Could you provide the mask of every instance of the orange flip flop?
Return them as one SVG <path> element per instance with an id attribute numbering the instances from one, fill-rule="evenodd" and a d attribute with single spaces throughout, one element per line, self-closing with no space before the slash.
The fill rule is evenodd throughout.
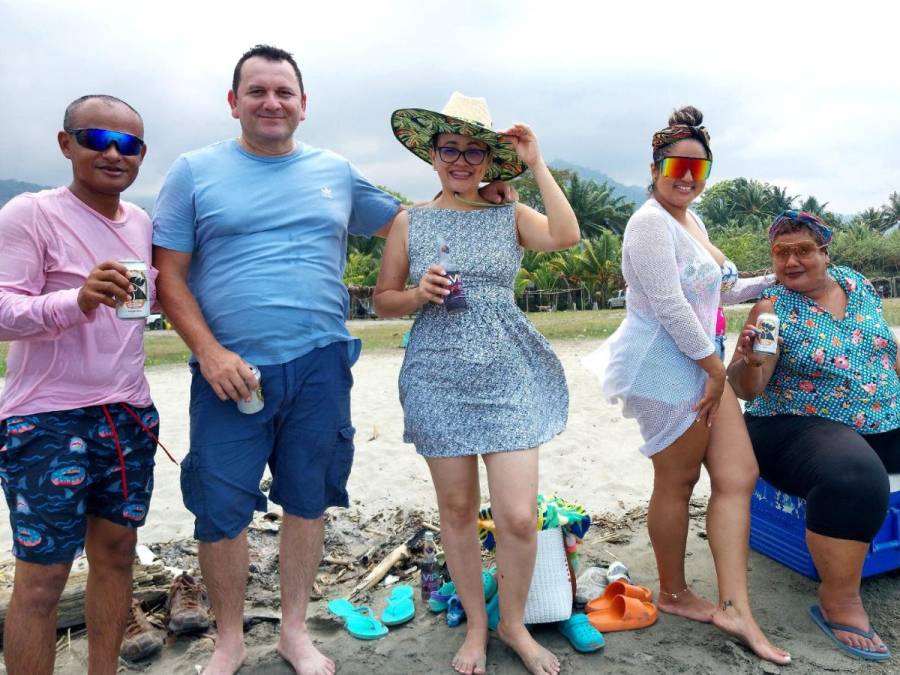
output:
<path id="1" fill-rule="evenodd" d="M 616 581 L 609 584 L 602 595 L 588 602 L 585 609 L 586 613 L 605 610 L 610 608 L 615 597 L 621 595 L 648 602 L 652 600 L 652 592 L 647 588 L 640 586 L 629 584 L 623 581 Z"/>
<path id="2" fill-rule="evenodd" d="M 598 630 L 602 632 L 609 632 L 640 629 L 651 625 L 656 622 L 658 615 L 657 608 L 650 602 L 623 595 L 618 595 L 613 598 L 610 606 L 606 609 L 591 612 L 587 614 L 589 622 Z"/>

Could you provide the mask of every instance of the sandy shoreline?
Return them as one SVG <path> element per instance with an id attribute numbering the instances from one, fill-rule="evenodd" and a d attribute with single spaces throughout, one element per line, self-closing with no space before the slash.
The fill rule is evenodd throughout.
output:
<path id="1" fill-rule="evenodd" d="M 750 559 L 751 600 L 758 619 L 773 640 L 794 654 L 794 664 L 786 670 L 763 663 L 710 627 L 663 615 L 655 626 L 645 631 L 609 634 L 604 652 L 593 655 L 578 655 L 551 626 L 537 630 L 538 639 L 560 655 L 565 673 L 747 673 L 772 672 L 800 673 L 835 672 L 900 673 L 900 666 L 869 666 L 837 652 L 806 616 L 807 607 L 815 602 L 815 583 L 753 552 Z M 636 451 L 641 441 L 636 424 L 600 399 L 595 377 L 583 368 L 580 359 L 598 346 L 595 341 L 555 343 L 567 375 L 571 395 L 570 418 L 566 431 L 541 449 L 541 489 L 583 503 L 592 514 L 609 513 L 614 518 L 646 505 L 652 486 L 652 465 Z M 402 444 L 402 415 L 397 396 L 397 374 L 404 354 L 400 349 L 387 353 L 365 354 L 354 368 L 353 415 L 357 433 L 357 452 L 349 487 L 353 512 L 367 517 L 417 509 L 433 515 L 437 508 L 426 465 L 410 445 Z M 400 673 L 443 672 L 462 636 L 461 629 L 448 629 L 441 618 L 420 608 L 416 620 L 374 643 L 357 642 L 326 614 L 324 600 L 311 605 L 310 627 L 319 646 L 338 660 L 340 673 Z M 187 453 L 189 373 L 184 365 L 148 369 L 147 376 L 162 419 L 162 440 L 178 459 Z M 148 522 L 139 535 L 142 543 L 153 544 L 191 537 L 192 519 L 181 503 L 178 469 L 159 452 L 157 459 L 156 488 Z M 656 590 L 655 564 L 643 522 L 639 519 L 619 544 L 595 542 L 602 534 L 600 526 L 589 532 L 582 559 L 588 564 L 615 557 L 627 562 L 636 580 Z M 900 572 L 865 581 L 862 591 L 874 624 L 885 641 L 900 651 Z M 147 673 L 196 673 L 194 665 L 203 663 L 212 646 L 209 639 L 177 639 L 149 663 L 133 667 Z M 242 673 L 291 673 L 273 650 L 278 623 L 261 619 L 247 630 L 250 659 Z M 689 578 L 697 591 L 715 599 L 714 574 L 701 518 L 693 520 L 688 545 Z M 512 653 L 494 639 L 489 650 L 489 673 L 524 673 Z M 60 654 L 58 673 L 84 672 L 86 650 L 83 638 Z M 377 587 L 367 599 L 380 611 L 386 591 Z M 9 551 L 10 533 L 7 525 L 0 528 L 0 551 Z M 705 474 L 695 494 L 702 499 L 709 494 Z M 329 598 L 347 590 L 337 587 L 325 590 Z"/>

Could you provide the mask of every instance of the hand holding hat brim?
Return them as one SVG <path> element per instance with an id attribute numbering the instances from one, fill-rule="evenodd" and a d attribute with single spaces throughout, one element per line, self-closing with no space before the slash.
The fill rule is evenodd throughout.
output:
<path id="1" fill-rule="evenodd" d="M 541 159 L 541 155 L 537 137 L 530 127 L 522 123 L 518 123 L 505 130 L 498 130 L 501 140 L 510 144 L 516 153 L 520 160 L 528 166 L 531 166 Z"/>

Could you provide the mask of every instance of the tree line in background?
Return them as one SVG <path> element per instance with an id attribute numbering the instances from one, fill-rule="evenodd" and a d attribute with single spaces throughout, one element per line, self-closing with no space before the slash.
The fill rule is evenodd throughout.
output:
<path id="1" fill-rule="evenodd" d="M 720 181 L 706 190 L 695 206 L 706 224 L 711 240 L 744 272 L 757 272 L 771 267 L 766 231 L 775 215 L 786 209 L 795 208 L 817 214 L 835 228 L 835 234 L 828 251 L 833 263 L 852 266 L 870 278 L 900 276 L 900 237 L 893 226 L 900 222 L 900 194 L 893 192 L 883 206 L 864 210 L 848 220 L 828 210 L 828 203 L 811 196 L 789 195 L 787 189 L 752 179 L 739 178 Z M 609 185 L 583 179 L 575 172 L 550 170 L 567 197 L 580 223 L 582 241 L 566 251 L 550 253 L 525 252 L 515 286 L 516 295 L 523 307 L 527 307 L 527 295 L 554 294 L 563 298 L 561 307 L 606 307 L 606 300 L 625 285 L 621 275 L 621 250 L 623 229 L 637 206 L 621 196 L 617 196 Z M 344 280 L 349 287 L 370 287 L 376 284 L 384 240 L 350 237 Z M 543 206 L 538 187 L 529 172 L 513 181 L 521 202 L 543 212 Z M 392 191 L 406 205 L 412 202 L 400 194 Z"/>
<path id="2" fill-rule="evenodd" d="M 777 214 L 786 209 L 794 208 L 817 214 L 834 229 L 834 237 L 828 249 L 832 263 L 851 266 L 870 278 L 900 276 L 900 239 L 894 227 L 900 220 L 900 193 L 893 192 L 882 207 L 868 208 L 848 219 L 829 211 L 827 202 L 821 202 L 814 196 L 791 195 L 783 188 L 752 179 L 738 178 L 719 182 L 705 191 L 696 207 L 704 220 L 712 240 L 742 271 L 757 271 L 771 267 L 767 235 L 769 225 Z"/>

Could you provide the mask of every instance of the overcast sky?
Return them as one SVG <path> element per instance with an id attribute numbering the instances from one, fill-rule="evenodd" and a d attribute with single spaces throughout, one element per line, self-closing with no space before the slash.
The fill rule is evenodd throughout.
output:
<path id="1" fill-rule="evenodd" d="M 146 199 L 156 193 L 171 162 L 183 152 L 239 133 L 225 101 L 235 60 L 250 46 L 264 41 L 294 52 L 302 70 L 309 99 L 308 118 L 297 130 L 298 140 L 335 150 L 351 159 L 371 180 L 419 199 L 434 193 L 437 183 L 430 169 L 396 142 L 388 124 L 395 107 L 441 108 L 453 90 L 488 99 L 496 127 L 522 121 L 534 126 L 548 160 L 563 159 L 602 171 L 625 184 L 646 185 L 652 132 L 665 125 L 670 109 L 689 102 L 704 111 L 716 159 L 711 179 L 746 176 L 786 186 L 792 194 L 813 194 L 837 212 L 850 213 L 885 202 L 889 193 L 900 189 L 900 87 L 897 3 L 856 1 L 835 6 L 819 2 L 605 2 L 377 1 L 257 2 L 0 0 L 0 130 L 0 177 L 53 185 L 68 182 L 69 170 L 54 141 L 66 103 L 85 93 L 110 93 L 128 101 L 144 115 L 149 153 L 130 195 Z"/>

